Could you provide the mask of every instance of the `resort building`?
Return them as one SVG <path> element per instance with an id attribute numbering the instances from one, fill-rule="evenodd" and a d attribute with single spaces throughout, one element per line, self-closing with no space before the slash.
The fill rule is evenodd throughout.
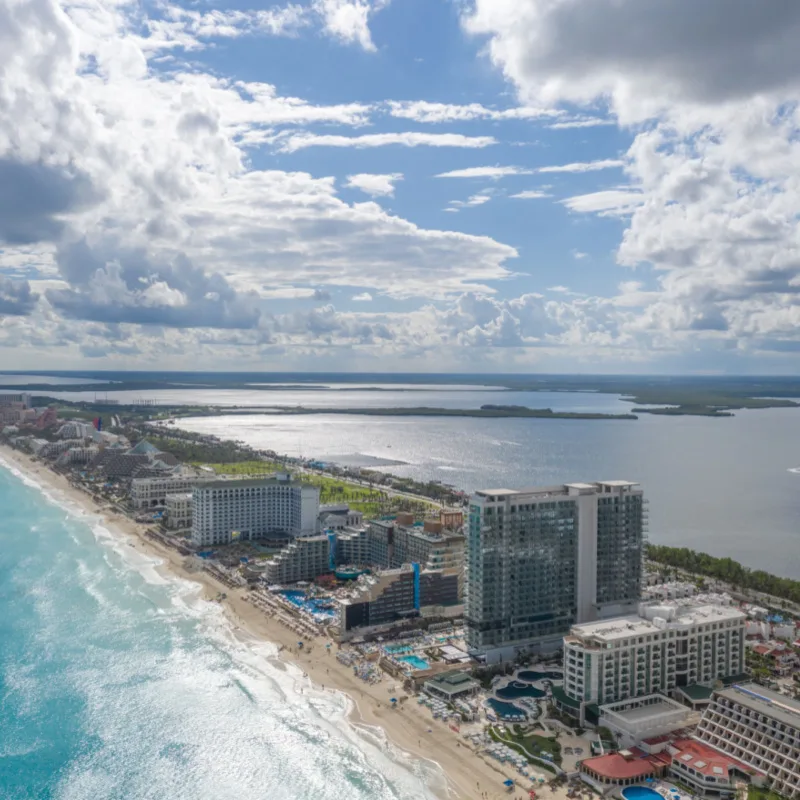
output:
<path id="1" fill-rule="evenodd" d="M 340 504 L 326 504 L 320 505 L 319 514 L 319 528 L 324 531 L 329 529 L 334 530 L 341 530 L 347 527 L 360 527 L 363 523 L 363 512 L 351 509 L 347 503 Z"/>
<path id="2" fill-rule="evenodd" d="M 424 682 L 422 688 L 424 692 L 431 696 L 451 703 L 456 700 L 471 696 L 480 690 L 480 683 L 470 677 L 467 673 L 460 671 L 453 671 L 441 674 Z"/>
<path id="3" fill-rule="evenodd" d="M 466 606 L 467 642 L 472 654 L 489 662 L 511 660 L 522 652 L 554 650 L 573 624 L 626 613 L 635 609 L 640 597 L 642 581 L 642 556 L 647 517 L 646 502 L 637 484 L 626 481 L 606 481 L 594 483 L 577 483 L 518 491 L 503 489 L 477 491 L 471 498 L 468 527 L 467 595 Z"/>
<path id="4" fill-rule="evenodd" d="M 180 494 L 190 492 L 194 486 L 210 478 L 191 474 L 181 474 L 177 475 L 169 474 L 157 477 L 136 478 L 131 481 L 130 494 L 131 505 L 135 509 L 151 508 L 165 506 L 167 495 Z"/>
<path id="5" fill-rule="evenodd" d="M 583 708 L 588 704 L 604 705 L 660 692 L 669 693 L 678 687 L 688 687 L 699 684 L 710 688 L 718 678 L 741 675 L 744 669 L 745 614 L 735 607 L 727 595 L 702 595 L 692 598 L 657 604 L 640 603 L 638 614 L 576 625 L 564 639 L 564 693 Z"/>
<path id="6" fill-rule="evenodd" d="M 293 537 L 315 535 L 319 505 L 319 487 L 292 481 L 288 475 L 280 474 L 272 479 L 220 480 L 204 482 L 193 487 L 193 508 L 192 541 L 196 546 L 209 546 L 229 543 L 240 538 L 247 540 L 271 537 Z"/>
<path id="7" fill-rule="evenodd" d="M 698 723 L 700 715 L 684 705 L 661 694 L 652 694 L 644 696 L 600 706 L 599 725 L 608 729 L 615 735 L 617 742 L 623 749 L 634 746 L 644 740 L 663 736 L 692 727 Z"/>
<path id="8" fill-rule="evenodd" d="M 94 426 L 90 423 L 83 422 L 76 420 L 71 420 L 64 423 L 58 430 L 57 435 L 63 439 L 79 439 L 92 438 L 95 431 Z"/>
<path id="9" fill-rule="evenodd" d="M 300 581 L 310 581 L 325 573 L 330 571 L 330 543 L 327 534 L 296 538 L 271 561 L 267 564 L 264 577 L 269 585 L 293 583 Z"/>
<path id="10" fill-rule="evenodd" d="M 182 530 L 190 528 L 192 523 L 192 496 L 191 492 L 183 492 L 185 493 L 170 494 L 166 495 L 164 504 L 166 509 L 166 523 L 168 528 L 175 530 Z"/>
<path id="11" fill-rule="evenodd" d="M 360 576 L 352 589 L 345 596 L 338 598 L 339 612 L 339 625 L 342 638 L 347 638 L 348 633 L 357 629 L 386 625 L 404 619 L 421 615 L 426 607 L 457 606 L 459 602 L 458 579 L 456 575 L 448 575 L 440 571 L 423 572 L 418 564 L 407 564 L 400 568 Z"/>
<path id="12" fill-rule="evenodd" d="M 74 464 L 86 464 L 92 461 L 99 454 L 99 447 L 92 445 L 90 446 L 72 446 L 58 457 L 56 461 L 56 466 L 70 466 Z"/>
<path id="13" fill-rule="evenodd" d="M 711 704 L 704 713 L 695 735 L 698 741 L 735 759 L 744 765 L 743 772 L 756 772 L 765 775 L 771 789 L 781 796 L 792 799 L 800 797 L 800 702 L 752 684 L 747 686 L 737 685 L 714 693 Z"/>

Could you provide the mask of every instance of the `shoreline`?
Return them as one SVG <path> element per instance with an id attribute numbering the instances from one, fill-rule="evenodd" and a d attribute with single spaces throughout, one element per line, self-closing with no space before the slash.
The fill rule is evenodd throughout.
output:
<path id="1" fill-rule="evenodd" d="M 269 617 L 249 601 L 247 589 L 230 589 L 205 570 L 186 569 L 185 558 L 175 550 L 148 537 L 143 526 L 117 511 L 104 507 L 83 491 L 71 485 L 66 478 L 30 456 L 5 445 L 0 445 L 0 457 L 43 491 L 51 490 L 71 502 L 83 512 L 98 518 L 111 535 L 153 559 L 156 571 L 167 579 L 176 578 L 192 581 L 200 586 L 204 600 L 218 603 L 231 626 L 233 635 L 245 643 L 247 638 L 276 645 L 279 652 L 273 657 L 297 668 L 316 690 L 339 692 L 345 696 L 348 707 L 347 720 L 359 736 L 381 730 L 381 748 L 395 761 L 399 752 L 404 762 L 417 762 L 424 772 L 437 770 L 443 779 L 430 781 L 431 774 L 424 779 L 432 795 L 449 800 L 453 798 L 482 800 L 486 797 L 527 797 L 528 780 L 477 753 L 472 744 L 451 732 L 443 721 L 433 719 L 428 710 L 412 701 L 393 709 L 389 698 L 403 691 L 399 682 L 386 675 L 375 685 L 362 681 L 335 658 L 336 644 L 326 649 L 326 637 L 304 638 L 304 648 L 297 648 L 298 635 L 276 619 Z M 502 781 L 511 777 L 520 784 L 512 795 L 503 789 Z M 415 764 L 405 763 L 405 767 L 420 776 Z M 227 594 L 224 600 L 216 600 L 220 592 Z"/>

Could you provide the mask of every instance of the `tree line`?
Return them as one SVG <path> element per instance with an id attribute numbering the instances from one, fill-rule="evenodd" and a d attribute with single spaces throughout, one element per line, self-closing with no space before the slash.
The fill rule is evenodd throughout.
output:
<path id="1" fill-rule="evenodd" d="M 678 548 L 649 544 L 646 550 L 646 557 L 654 562 L 681 569 L 687 572 L 714 578 L 740 588 L 761 592 L 800 604 L 800 581 L 776 576 L 761 570 L 752 570 L 728 557 L 720 558 L 686 548 Z"/>

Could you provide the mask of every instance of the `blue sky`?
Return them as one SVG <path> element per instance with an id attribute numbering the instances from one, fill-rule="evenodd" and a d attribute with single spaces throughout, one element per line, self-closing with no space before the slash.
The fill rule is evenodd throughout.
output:
<path id="1" fill-rule="evenodd" d="M 0 117 L 0 367 L 219 368 L 544 372 L 797 372 L 800 273 L 798 112 L 800 61 L 789 41 L 800 31 L 800 13 L 790 8 L 707 1 L 700 14 L 690 0 L 674 0 L 667 15 L 660 0 L 305 0 L 260 3 L 0 0 L 0 67 L 8 90 Z"/>

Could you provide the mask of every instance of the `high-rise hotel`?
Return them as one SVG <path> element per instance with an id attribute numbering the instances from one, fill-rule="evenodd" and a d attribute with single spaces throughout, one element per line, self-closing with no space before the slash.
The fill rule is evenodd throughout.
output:
<path id="1" fill-rule="evenodd" d="M 638 484 L 625 481 L 603 481 L 519 490 L 495 489 L 478 491 L 471 497 L 469 513 L 466 610 L 467 642 L 471 652 L 490 663 L 511 659 L 521 652 L 556 650 L 573 624 L 633 612 L 640 598 L 642 578 L 642 551 L 647 518 L 646 503 Z"/>

